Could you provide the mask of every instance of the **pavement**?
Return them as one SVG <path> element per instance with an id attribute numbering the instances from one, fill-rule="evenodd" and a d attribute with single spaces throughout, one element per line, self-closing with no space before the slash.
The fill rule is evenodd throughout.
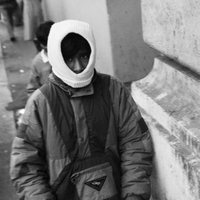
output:
<path id="1" fill-rule="evenodd" d="M 11 42 L 7 34 L 4 24 L 0 20 L 0 200 L 16 200 L 18 199 L 14 188 L 10 180 L 9 175 L 10 155 L 12 142 L 14 137 L 16 133 L 16 129 L 15 116 L 17 109 L 21 108 L 25 105 L 26 101 L 26 93 L 25 89 L 28 81 L 30 69 L 31 61 L 36 54 L 36 50 L 34 45 L 32 41 L 23 41 L 23 26 L 15 27 L 15 33 L 17 40 L 16 42 Z"/>

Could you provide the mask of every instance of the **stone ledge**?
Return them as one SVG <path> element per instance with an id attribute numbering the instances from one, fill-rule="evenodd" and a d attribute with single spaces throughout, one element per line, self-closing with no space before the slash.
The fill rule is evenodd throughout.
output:
<path id="1" fill-rule="evenodd" d="M 139 81 L 132 83 L 131 87 L 133 96 L 136 102 L 168 131 L 186 145 L 187 145 L 190 150 L 195 153 L 197 157 L 200 157 L 199 153 L 200 149 L 200 105 L 200 80 L 199 76 L 194 74 L 172 61 L 164 57 L 160 57 L 155 59 L 153 68 L 150 74 L 145 78 Z"/>
<path id="2" fill-rule="evenodd" d="M 151 133 L 153 141 L 154 150 L 155 152 L 153 166 L 153 171 L 151 179 L 152 185 L 152 200 L 167 200 L 171 199 L 176 200 L 200 200 L 200 189 L 199 185 L 200 179 L 200 159 L 196 157 L 190 149 L 186 146 L 172 134 L 163 127 L 160 124 L 141 108 L 140 108 L 142 115 L 147 123 Z"/>

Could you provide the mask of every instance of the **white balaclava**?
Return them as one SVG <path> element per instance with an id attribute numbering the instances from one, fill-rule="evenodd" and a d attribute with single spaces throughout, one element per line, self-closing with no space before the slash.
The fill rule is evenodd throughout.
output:
<path id="1" fill-rule="evenodd" d="M 68 85 L 74 88 L 79 88 L 87 86 L 91 81 L 93 77 L 94 73 L 95 56 L 96 52 L 95 46 L 95 42 L 92 30 L 89 24 L 80 21 L 74 20 L 67 20 L 59 22 L 53 24 L 50 31 L 48 39 L 47 47 L 48 51 L 48 56 L 50 64 L 51 64 L 53 73 Z M 61 50 L 61 43 L 65 36 L 69 34 L 70 33 L 75 33 L 80 35 L 85 38 L 88 42 L 91 48 L 91 52 L 88 64 L 84 70 L 81 73 L 77 74 L 72 71 L 66 64 L 63 58 Z"/>

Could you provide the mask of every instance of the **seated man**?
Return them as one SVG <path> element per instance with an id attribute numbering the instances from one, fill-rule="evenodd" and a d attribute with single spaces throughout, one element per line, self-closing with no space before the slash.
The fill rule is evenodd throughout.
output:
<path id="1" fill-rule="evenodd" d="M 95 42 L 91 28 L 87 23 L 74 20 L 65 20 L 54 24 L 51 29 L 48 40 L 48 56 L 52 69 L 49 82 L 35 91 L 28 100 L 22 120 L 12 146 L 10 175 L 18 194 L 21 199 L 37 200 L 100 200 L 118 200 L 122 199 L 129 200 L 149 200 L 151 194 L 150 177 L 152 169 L 152 148 L 151 137 L 147 126 L 139 111 L 139 110 L 127 88 L 117 79 L 108 75 L 99 73 L 94 69 L 95 65 L 96 53 Z"/>
<path id="2" fill-rule="evenodd" d="M 2 14 L 3 18 L 3 22 L 5 23 L 8 33 L 9 36 L 11 41 L 13 42 L 17 41 L 16 40 L 14 33 L 14 14 L 16 11 L 18 7 L 18 5 L 16 1 L 17 0 L 0 0 L 0 13 Z"/>

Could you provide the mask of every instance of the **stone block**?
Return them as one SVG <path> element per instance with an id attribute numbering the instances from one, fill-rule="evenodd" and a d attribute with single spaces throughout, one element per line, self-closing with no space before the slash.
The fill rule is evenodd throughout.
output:
<path id="1" fill-rule="evenodd" d="M 188 200 L 195 200 L 200 199 L 200 191 L 199 187 L 200 179 L 200 158 L 199 154 L 200 146 L 200 126 L 199 122 L 200 118 L 200 88 L 200 76 L 165 57 L 155 58 L 153 69 L 147 77 L 139 81 L 132 83 L 131 88 L 133 97 L 140 108 L 145 119 L 149 126 L 152 136 L 155 150 L 154 171 L 152 178 L 153 188 L 153 199 L 166 200 L 177 200 L 181 199 Z"/>
<path id="2" fill-rule="evenodd" d="M 157 50 L 167 56 L 175 60 L 184 66 L 189 68 L 195 72 L 200 73 L 200 65 L 199 67 L 200 59 L 200 8 L 200 1 L 198 0 L 159 0 L 141 0 L 142 15 L 143 33 L 143 38 L 145 42 L 153 48 Z"/>
<path id="3" fill-rule="evenodd" d="M 132 84 L 132 90 L 135 97 L 143 106 L 143 109 L 147 112 L 152 114 L 153 118 L 157 120 L 160 124 L 186 145 L 199 157 L 200 145 L 200 101 L 200 76 L 168 59 L 165 57 L 155 58 L 153 69 L 149 75 L 145 78 Z M 142 89 L 143 95 L 142 97 L 139 93 L 137 96 L 138 88 Z"/>
<path id="4" fill-rule="evenodd" d="M 199 200 L 200 196 L 199 194 L 200 190 L 199 188 L 200 172 L 200 160 L 181 142 L 172 134 L 167 130 L 163 127 L 147 113 L 141 109 L 142 114 L 149 127 L 153 140 L 153 144 L 155 153 L 153 161 L 153 172 L 151 177 L 152 191 L 152 196 L 151 200 Z"/>

